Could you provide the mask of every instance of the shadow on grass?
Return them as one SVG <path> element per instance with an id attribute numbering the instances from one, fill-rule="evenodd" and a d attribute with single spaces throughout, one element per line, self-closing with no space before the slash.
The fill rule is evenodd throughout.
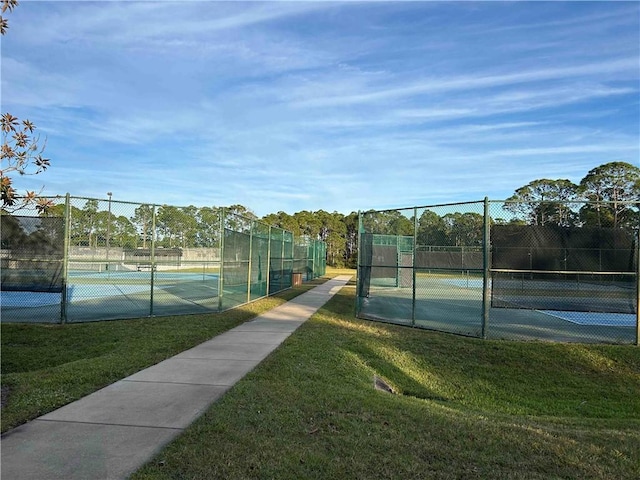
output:
<path id="1" fill-rule="evenodd" d="M 2 360 L 2 432 L 53 410 L 201 343 L 276 307 L 328 280 L 318 279 L 299 286 L 225 312 L 106 321 L 60 325 L 32 324 L 1 324 Z"/>
<path id="2" fill-rule="evenodd" d="M 357 319 L 345 312 L 353 309 L 353 289 L 345 288 L 321 309 L 322 316 L 317 319 L 317 329 L 328 324 L 337 329 L 334 342 L 351 355 L 353 361 L 367 365 L 372 375 L 380 375 L 402 395 L 445 403 L 452 408 L 467 408 L 520 415 L 555 415 L 574 418 L 640 419 L 640 404 L 636 401 L 634 392 L 640 391 L 640 352 L 637 347 L 621 345 L 592 345 L 474 339 L 455 335 Z"/>

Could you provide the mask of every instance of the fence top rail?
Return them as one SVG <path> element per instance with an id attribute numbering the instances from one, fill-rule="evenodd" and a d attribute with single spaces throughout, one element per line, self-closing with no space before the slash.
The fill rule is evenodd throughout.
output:
<path id="1" fill-rule="evenodd" d="M 609 276 L 617 275 L 634 276 L 638 274 L 635 272 L 613 271 L 588 271 L 584 270 L 580 271 L 570 270 L 540 270 L 518 269 L 511 269 L 491 268 L 489 271 L 499 273 L 523 273 L 527 274 L 531 273 L 540 274 L 556 274 L 579 275 L 581 274 L 586 275 L 611 275 Z"/>
<path id="2" fill-rule="evenodd" d="M 93 200 L 103 202 L 110 202 L 113 204 L 121 204 L 136 205 L 138 206 L 143 205 L 151 207 L 161 207 L 164 205 L 147 202 L 138 202 L 116 199 L 102 198 L 86 197 L 69 195 L 69 200 Z M 58 195 L 53 197 L 47 197 L 45 198 L 65 199 L 65 196 Z M 187 208 L 185 207 L 176 207 L 179 208 Z"/>
<path id="3" fill-rule="evenodd" d="M 380 213 L 393 212 L 403 210 L 408 210 L 430 208 L 445 207 L 461 205 L 481 204 L 484 203 L 484 200 L 476 200 L 472 201 L 468 201 L 447 203 L 427 205 L 406 207 L 393 208 L 378 210 L 362 210 L 358 212 L 362 215 Z"/>
<path id="4" fill-rule="evenodd" d="M 488 203 L 497 204 L 556 204 L 560 203 L 570 205 L 588 204 L 609 205 L 625 205 L 640 208 L 640 201 L 617 201 L 599 200 L 595 201 L 587 199 L 565 200 L 495 200 L 487 199 Z M 372 209 L 368 210 L 360 210 L 358 213 L 362 215 L 400 211 L 404 210 L 423 209 L 455 206 L 462 205 L 482 204 L 486 200 L 473 200 L 471 201 L 466 201 L 446 203 L 424 205 L 405 207 L 392 208 L 376 210 Z"/>
<path id="5" fill-rule="evenodd" d="M 576 204 L 607 205 L 627 205 L 640 207 L 640 201 L 625 200 L 623 201 L 597 200 L 584 199 L 566 200 L 557 199 L 555 200 L 489 200 L 489 203 L 518 204 L 569 204 L 567 205 Z"/>

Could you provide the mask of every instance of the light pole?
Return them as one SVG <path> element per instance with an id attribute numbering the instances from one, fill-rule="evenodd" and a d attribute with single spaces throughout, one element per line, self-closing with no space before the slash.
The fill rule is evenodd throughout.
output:
<path id="1" fill-rule="evenodd" d="M 109 269 L 109 258 L 110 238 L 110 234 L 111 212 L 111 202 L 112 192 L 107 192 L 108 198 L 108 216 L 107 220 L 106 241 L 106 251 L 107 263 L 106 267 L 108 271 Z"/>

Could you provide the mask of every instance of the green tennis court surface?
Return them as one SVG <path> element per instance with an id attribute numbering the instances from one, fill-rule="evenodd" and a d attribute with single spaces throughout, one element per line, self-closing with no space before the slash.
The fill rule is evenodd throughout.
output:
<path id="1" fill-rule="evenodd" d="M 376 279 L 372 284 L 366 297 L 360 299 L 360 315 L 365 318 L 472 336 L 482 336 L 483 324 L 483 279 L 472 275 L 461 275 L 457 276 L 420 274 L 416 276 L 415 298 L 411 288 L 393 287 L 390 280 Z M 585 311 L 591 304 L 598 310 L 604 307 L 617 308 L 619 300 L 598 294 L 597 288 L 586 295 L 571 295 L 570 289 L 557 284 L 555 291 L 549 282 L 546 287 L 548 293 L 565 299 L 563 306 L 576 307 L 561 310 L 556 308 L 519 308 L 512 298 L 502 302 L 501 307 L 490 306 L 486 334 L 488 338 L 500 339 L 571 341 L 587 341 L 609 343 L 631 343 L 635 341 L 636 313 L 589 312 Z M 535 294 L 536 299 L 542 303 L 547 297 Z M 585 291 L 588 286 L 580 285 Z"/>

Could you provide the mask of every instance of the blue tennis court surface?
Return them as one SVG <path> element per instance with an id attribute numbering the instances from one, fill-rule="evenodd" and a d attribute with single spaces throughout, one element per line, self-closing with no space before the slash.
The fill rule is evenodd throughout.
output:
<path id="1" fill-rule="evenodd" d="M 150 284 L 141 283 L 137 284 L 115 283 L 83 283 L 68 285 L 67 290 L 67 301 L 70 302 L 95 299 L 150 293 Z M 0 291 L 0 304 L 4 307 L 40 307 L 60 304 L 62 300 L 62 295 L 57 293 L 22 291 Z M 157 285 L 153 287 L 155 292 L 165 291 L 185 281 L 213 282 L 216 297 L 217 293 L 217 281 L 220 275 L 214 274 L 201 274 L 187 273 L 161 272 L 156 275 Z M 110 278 L 114 280 L 123 279 L 132 279 L 149 278 L 150 274 L 143 272 L 125 272 L 93 273 L 82 272 L 83 275 L 71 273 L 70 278 L 82 277 L 87 278 Z M 206 291 L 211 296 L 211 288 Z M 189 289 L 195 289 L 190 284 Z M 177 282 L 167 284 L 166 282 Z"/>
<path id="2" fill-rule="evenodd" d="M 600 326 L 608 326 L 635 327 L 637 318 L 635 314 L 613 313 L 580 312 L 568 311 L 539 310 L 539 312 L 565 320 L 579 325 Z"/>
<path id="3" fill-rule="evenodd" d="M 0 291 L 0 305 L 7 307 L 36 307 L 60 304 L 61 302 L 61 294 L 59 293 L 36 292 L 14 291 Z"/>
<path id="4" fill-rule="evenodd" d="M 483 288 L 484 284 L 482 278 L 477 278 L 453 278 L 445 279 L 444 282 L 449 285 L 462 288 Z"/>
<path id="5" fill-rule="evenodd" d="M 94 299 L 132 294 L 143 292 L 149 292 L 150 287 L 143 285 L 75 285 L 67 288 L 67 301 Z M 60 304 L 63 296 L 59 293 L 36 292 L 14 291 L 2 291 L 0 294 L 0 305 L 7 307 L 35 307 Z"/>

